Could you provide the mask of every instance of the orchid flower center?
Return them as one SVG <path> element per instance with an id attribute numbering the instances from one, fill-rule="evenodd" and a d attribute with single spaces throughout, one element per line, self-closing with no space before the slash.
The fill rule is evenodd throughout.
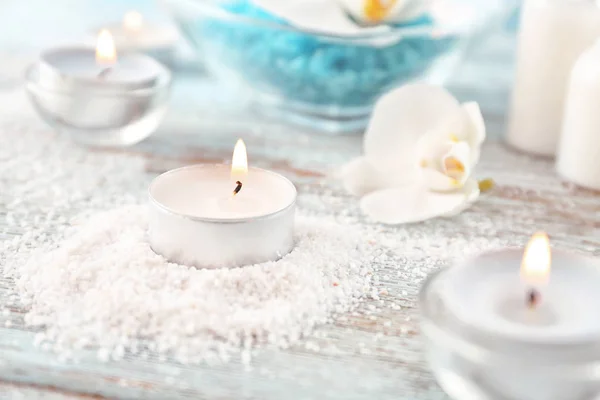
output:
<path id="1" fill-rule="evenodd" d="M 374 22 L 379 22 L 383 20 L 389 13 L 397 1 L 398 0 L 365 0 L 363 9 L 366 17 L 369 21 Z"/>
<path id="2" fill-rule="evenodd" d="M 465 166 L 460 160 L 453 156 L 451 156 L 444 159 L 443 164 L 445 174 L 452 177 L 458 178 L 464 174 L 465 170 Z"/>
<path id="3" fill-rule="evenodd" d="M 443 170 L 444 174 L 453 179 L 455 184 L 457 184 L 461 181 L 464 176 L 466 169 L 464 164 L 457 158 L 453 156 L 450 156 L 443 159 Z"/>

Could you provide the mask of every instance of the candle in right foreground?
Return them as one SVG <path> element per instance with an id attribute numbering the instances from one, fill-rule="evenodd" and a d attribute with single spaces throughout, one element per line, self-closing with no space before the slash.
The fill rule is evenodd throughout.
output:
<path id="1" fill-rule="evenodd" d="M 551 253 L 547 235 L 540 233 L 533 236 L 525 251 L 514 249 L 485 253 L 462 264 L 441 271 L 429 278 L 421 290 L 422 328 L 427 344 L 428 361 L 440 384 L 455 400 L 467 399 L 548 400 L 593 399 L 600 394 L 600 375 L 592 373 L 600 362 L 600 319 L 598 309 L 600 302 L 600 265 L 592 260 L 562 252 Z"/>
<path id="2" fill-rule="evenodd" d="M 518 42 L 516 73 L 512 96 L 512 103 L 506 139 L 510 145 L 520 150 L 536 154 L 551 156 L 555 154 L 561 128 L 568 78 L 573 65 L 582 52 L 594 43 L 595 39 L 600 35 L 600 4 L 593 0 L 525 0 L 523 4 Z"/>

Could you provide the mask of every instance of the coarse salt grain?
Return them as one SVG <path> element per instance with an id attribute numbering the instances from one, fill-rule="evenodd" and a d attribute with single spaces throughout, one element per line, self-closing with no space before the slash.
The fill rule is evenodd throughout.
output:
<path id="1" fill-rule="evenodd" d="M 172 357 L 181 362 L 199 362 L 242 349 L 241 355 L 243 364 L 250 364 L 252 347 L 267 342 L 284 347 L 310 331 L 314 325 L 329 322 L 331 314 L 347 311 L 363 296 L 363 289 L 370 286 L 370 275 L 362 275 L 366 261 L 374 250 L 355 229 L 312 218 L 298 218 L 296 248 L 282 260 L 234 269 L 203 270 L 171 263 L 151 250 L 146 240 L 147 219 L 145 206 L 127 206 L 93 216 L 87 223 L 75 227 L 76 231 L 56 249 L 35 254 L 28 262 L 18 268 L 17 288 L 30 309 L 24 320 L 29 324 L 42 325 L 45 329 L 44 340 L 59 343 L 63 352 L 80 347 L 78 343 L 100 346 L 97 355 L 98 360 L 122 359 L 128 351 L 134 350 L 140 341 L 146 341 L 149 348 L 156 348 L 160 358 Z"/>
<path id="2" fill-rule="evenodd" d="M 560 184 L 549 161 L 528 157 L 508 150 L 503 146 L 490 143 L 483 152 L 481 167 L 482 176 L 492 176 L 502 190 L 502 197 L 492 195 L 459 217 L 433 220 L 426 223 L 399 227 L 387 227 L 365 224 L 355 199 L 345 195 L 334 178 L 317 185 L 309 179 L 299 181 L 298 207 L 302 214 L 317 218 L 332 217 L 342 224 L 361 225 L 361 234 L 372 249 L 383 252 L 359 250 L 371 262 L 360 264 L 348 263 L 350 271 L 359 274 L 365 282 L 359 291 L 368 297 L 374 286 L 366 279 L 374 273 L 391 277 L 384 284 L 392 297 L 385 307 L 393 309 L 394 326 L 406 334 L 406 350 L 410 353 L 420 338 L 415 337 L 417 318 L 404 323 L 404 317 L 414 314 L 417 288 L 427 274 L 468 255 L 501 247 L 522 245 L 534 230 L 540 229 L 540 220 L 551 234 L 566 240 L 565 228 L 572 234 L 576 227 L 568 225 L 559 212 L 551 218 L 553 209 L 574 211 L 577 205 L 594 203 L 593 196 Z M 23 265 L 34 253 L 47 252 L 56 246 L 69 224 L 81 224 L 87 215 L 128 204 L 139 204 L 147 199 L 147 188 L 154 174 L 146 171 L 164 167 L 147 161 L 131 152 L 91 151 L 75 144 L 41 123 L 28 103 L 23 90 L 0 94 L 0 168 L 0 274 L 8 286 L 0 289 L 0 300 L 5 307 L 12 299 L 13 281 L 20 279 Z M 330 146 L 298 147 L 292 139 L 288 146 L 277 147 L 270 155 L 285 153 L 294 164 L 305 163 L 324 171 L 335 164 L 340 165 L 351 157 L 351 149 L 332 153 Z M 59 351 L 69 344 L 70 334 L 82 332 L 89 338 L 97 337 L 67 320 L 51 321 L 43 330 L 51 335 L 40 344 L 42 350 Z M 156 361 L 166 357 L 157 355 L 159 347 L 151 337 L 140 337 L 133 344 L 129 336 L 127 358 L 137 347 L 137 359 Z M 351 309 L 338 320 L 347 321 L 341 329 L 345 331 L 365 317 L 364 307 L 341 305 Z M 31 310 L 28 321 L 35 325 L 44 325 L 53 309 L 37 304 Z M 21 314 L 29 304 L 10 305 L 15 311 L 13 330 L 22 329 Z M 164 138 L 144 145 L 144 151 L 160 153 Z M 231 349 L 227 338 L 218 354 L 219 359 L 228 360 Z M 287 348 L 289 340 L 274 335 L 265 341 Z M 105 320 L 107 316 L 94 316 L 94 309 L 88 308 L 86 318 Z M 64 300 L 78 298 L 59 289 L 58 295 Z M 545 205 L 535 201 L 517 201 L 543 195 Z M 106 349 L 107 360 L 117 344 L 108 342 Z M 47 341 L 62 337 L 65 343 L 62 347 Z M 185 364 L 185 342 L 178 345 Z M 79 277 L 83 281 L 95 279 L 93 267 L 88 278 Z M 332 283 L 330 287 L 344 293 L 345 289 Z M 47 289 L 41 284 L 38 289 L 42 295 Z M 100 310 L 114 305 L 97 305 Z M 407 295 L 401 295 L 401 289 L 408 289 Z M 99 346 L 93 341 L 89 341 L 88 346 Z M 591 253 L 596 249 L 592 246 L 586 246 Z M 274 133 L 265 128 L 265 135 Z M 37 297 L 37 290 L 28 294 Z M 119 320 L 110 322 L 119 327 Z M 200 346 L 203 338 L 193 345 Z M 399 352 L 401 358 L 409 353 Z"/>

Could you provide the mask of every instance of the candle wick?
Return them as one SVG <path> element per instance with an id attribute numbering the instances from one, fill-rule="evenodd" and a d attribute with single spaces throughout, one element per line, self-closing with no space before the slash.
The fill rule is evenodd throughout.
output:
<path id="1" fill-rule="evenodd" d="M 112 67 L 106 67 L 108 68 L 104 68 L 98 75 L 99 80 L 100 79 L 104 79 L 110 73 L 112 69 Z"/>
<path id="2" fill-rule="evenodd" d="M 540 293 L 534 289 L 532 289 L 527 292 L 526 299 L 526 303 L 529 308 L 532 309 L 536 308 L 540 301 Z"/>
<path id="3" fill-rule="evenodd" d="M 242 182 L 238 181 L 236 181 L 236 185 L 237 185 L 233 192 L 233 194 L 234 196 L 238 194 L 240 191 L 243 185 L 242 186 Z"/>

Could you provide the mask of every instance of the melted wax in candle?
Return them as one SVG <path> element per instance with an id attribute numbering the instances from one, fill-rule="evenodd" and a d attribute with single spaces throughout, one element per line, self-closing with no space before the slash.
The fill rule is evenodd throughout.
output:
<path id="1" fill-rule="evenodd" d="M 217 199 L 217 206 L 219 210 L 232 216 L 238 214 L 241 216 L 256 213 L 266 212 L 264 205 L 259 201 L 257 197 L 253 195 L 251 188 L 242 188 L 238 194 L 229 193 Z"/>
<path id="2" fill-rule="evenodd" d="M 524 299 L 511 298 L 498 305 L 497 313 L 507 321 L 516 324 L 522 325 L 543 327 L 544 326 L 551 326 L 557 323 L 557 317 L 555 313 L 548 304 L 543 302 L 535 307 L 532 308 L 526 305 Z"/>

